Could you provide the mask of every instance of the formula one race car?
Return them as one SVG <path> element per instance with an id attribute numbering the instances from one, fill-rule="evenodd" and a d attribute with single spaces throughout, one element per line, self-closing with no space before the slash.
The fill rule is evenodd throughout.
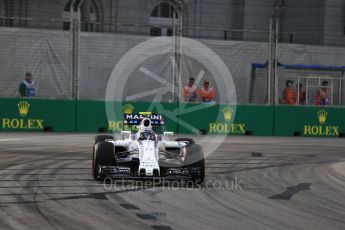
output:
<path id="1" fill-rule="evenodd" d="M 117 140 L 113 136 L 107 135 L 97 135 L 94 140 L 93 152 L 92 173 L 95 180 L 101 180 L 108 178 L 123 180 L 132 179 L 154 179 L 167 180 L 190 181 L 194 183 L 203 183 L 205 172 L 205 164 L 203 151 L 201 146 L 194 143 L 194 140 L 189 138 L 178 138 L 174 140 L 169 140 L 173 136 L 173 132 L 165 132 L 161 135 L 156 134 L 153 130 L 154 128 L 165 124 L 164 117 L 165 116 L 147 113 L 142 113 L 138 114 L 124 114 L 124 124 L 135 126 L 138 130 L 135 134 L 130 131 L 121 131 L 121 140 Z"/>

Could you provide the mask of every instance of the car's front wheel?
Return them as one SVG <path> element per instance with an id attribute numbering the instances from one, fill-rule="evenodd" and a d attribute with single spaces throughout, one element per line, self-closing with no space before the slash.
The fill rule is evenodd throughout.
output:
<path id="1" fill-rule="evenodd" d="M 101 143 L 106 141 L 107 140 L 115 140 L 115 138 L 113 136 L 109 135 L 99 135 L 95 136 L 95 137 L 93 141 L 92 150 L 92 174 L 95 179 L 96 164 L 95 161 L 95 148 L 97 143 Z"/>
<path id="2" fill-rule="evenodd" d="M 113 136 L 109 135 L 97 135 L 96 137 L 95 135 L 94 141 L 94 145 L 99 142 L 104 142 L 106 140 L 114 140 L 115 138 Z"/>
<path id="3" fill-rule="evenodd" d="M 98 171 L 97 166 L 113 166 L 115 162 L 114 155 L 114 147 L 112 143 L 106 142 L 99 142 L 95 144 L 94 151 L 93 159 L 92 172 L 94 179 L 101 179 Z"/>

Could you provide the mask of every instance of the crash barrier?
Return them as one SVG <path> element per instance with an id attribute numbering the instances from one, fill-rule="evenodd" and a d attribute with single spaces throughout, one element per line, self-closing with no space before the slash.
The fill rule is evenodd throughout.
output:
<path id="1" fill-rule="evenodd" d="M 77 109 L 78 113 L 77 118 L 77 131 L 82 132 L 99 132 L 110 131 L 119 132 L 124 129 L 128 130 L 132 129 L 123 125 L 122 118 L 123 113 L 131 114 L 132 113 L 139 113 L 143 111 L 151 111 L 158 114 L 163 110 L 166 118 L 166 126 L 161 128 L 164 131 L 172 131 L 176 133 L 193 134 L 197 133 L 204 134 L 224 134 L 229 133 L 233 135 L 264 135 L 268 136 L 272 135 L 273 123 L 272 125 L 273 116 L 272 107 L 264 106 L 250 106 L 240 105 L 235 108 L 228 106 L 221 105 L 193 104 L 161 103 L 154 104 L 142 102 L 124 103 L 115 103 L 113 110 L 120 111 L 115 118 L 111 116 L 111 112 L 108 111 L 109 121 L 105 109 L 105 103 L 94 101 L 78 101 Z M 235 118 L 232 124 L 233 117 Z"/>
<path id="2" fill-rule="evenodd" d="M 177 133 L 190 134 L 196 133 L 207 134 L 253 135 L 258 136 L 331 136 L 344 136 L 345 130 L 345 108 L 321 107 L 279 106 L 239 105 L 235 107 L 226 105 L 161 103 L 156 104 L 141 102 L 127 102 L 123 103 L 117 102 L 91 101 L 81 100 L 77 101 L 67 100 L 29 99 L 17 98 L 19 99 L 0 99 L 0 131 L 43 131 L 66 132 L 119 132 L 124 129 L 131 129 L 131 127 L 124 126 L 122 120 L 123 113 L 138 113 L 144 111 L 151 111 L 158 113 L 163 110 L 166 117 L 166 126 L 160 131 L 172 131 Z M 107 115 L 105 107 L 106 103 L 113 105 Z"/>

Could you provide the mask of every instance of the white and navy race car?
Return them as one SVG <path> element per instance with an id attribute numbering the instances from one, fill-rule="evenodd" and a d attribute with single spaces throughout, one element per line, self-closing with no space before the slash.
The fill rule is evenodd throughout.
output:
<path id="1" fill-rule="evenodd" d="M 154 132 L 154 128 L 165 125 L 164 116 L 160 115 L 144 113 L 146 114 L 124 114 L 124 124 L 135 126 L 138 130 L 135 134 L 130 131 L 122 131 L 120 140 L 116 139 L 112 136 L 108 135 L 97 135 L 94 140 L 93 150 L 92 173 L 95 180 L 101 180 L 108 178 L 123 180 L 124 179 L 156 179 L 186 181 L 191 181 L 195 183 L 202 183 L 205 175 L 205 164 L 203 151 L 201 146 L 195 143 L 193 139 L 189 138 L 179 138 L 172 140 L 173 132 L 165 132 L 160 135 Z"/>

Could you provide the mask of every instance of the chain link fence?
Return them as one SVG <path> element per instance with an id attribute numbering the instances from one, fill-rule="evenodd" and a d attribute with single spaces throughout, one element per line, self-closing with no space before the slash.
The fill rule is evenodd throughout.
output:
<path id="1" fill-rule="evenodd" d="M 10 28 L 0 27 L 0 50 L 1 48 L 0 61 L 1 77 L 2 83 L 0 87 L 0 91 L 1 97 L 19 97 L 18 86 L 24 79 L 25 72 L 31 72 L 33 76 L 37 90 L 36 96 L 42 98 L 71 98 L 71 74 L 70 35 L 68 32 L 49 30 L 28 29 L 18 28 Z"/>
<path id="2" fill-rule="evenodd" d="M 329 106 L 344 106 L 345 98 L 344 92 L 345 68 L 343 67 L 318 66 L 312 65 L 298 65 L 288 65 L 284 66 L 282 65 L 278 66 L 277 71 L 278 81 L 277 100 L 280 105 L 287 104 L 284 97 L 284 92 L 288 81 L 291 81 L 291 87 L 295 94 L 295 105 L 314 106 L 318 105 L 317 99 L 319 91 L 324 88 L 328 92 Z M 268 83 L 268 67 L 264 64 L 252 64 L 252 75 L 250 95 L 250 102 L 254 104 L 268 104 L 268 91 L 267 87 Z M 323 82 L 327 82 L 327 86 L 323 86 Z"/>

